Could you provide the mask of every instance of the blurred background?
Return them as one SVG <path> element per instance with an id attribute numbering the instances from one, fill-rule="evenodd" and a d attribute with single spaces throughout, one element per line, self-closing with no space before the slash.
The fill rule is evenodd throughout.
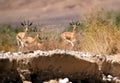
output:
<path id="1" fill-rule="evenodd" d="M 70 22 L 76 20 L 81 20 L 84 15 L 84 13 L 88 12 L 92 10 L 97 7 L 101 7 L 108 10 L 120 10 L 120 0 L 0 0 L 0 24 L 9 24 L 13 26 L 19 26 L 21 21 L 25 20 L 29 20 L 35 23 L 42 25 L 52 26 L 63 27 Z"/>
<path id="2" fill-rule="evenodd" d="M 29 20 L 30 22 L 34 22 L 30 29 L 37 27 L 37 29 L 41 29 L 41 35 L 43 40 L 47 37 L 48 40 L 43 41 L 43 46 L 40 47 L 40 50 L 44 50 L 63 49 L 70 49 L 70 45 L 68 44 L 62 44 L 60 36 L 63 32 L 67 31 L 71 32 L 73 28 L 70 24 L 72 23 L 79 24 L 77 29 L 78 29 L 76 34 L 78 35 L 77 41 L 75 46 L 73 50 L 88 52 L 94 53 L 97 54 L 111 54 L 120 53 L 120 36 L 119 38 L 120 32 L 120 0 L 0 0 L 0 51 L 17 51 L 18 47 L 17 46 L 16 40 L 16 36 L 19 32 L 23 32 L 24 28 L 21 26 L 21 22 Z M 35 37 L 36 33 L 34 33 L 31 29 L 29 32 L 29 36 L 34 37 Z M 39 48 L 35 48 L 34 50 L 38 49 Z"/>

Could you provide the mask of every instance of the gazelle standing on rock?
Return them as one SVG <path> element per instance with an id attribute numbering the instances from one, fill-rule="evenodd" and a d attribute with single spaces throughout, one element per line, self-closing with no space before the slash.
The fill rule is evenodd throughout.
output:
<path id="1" fill-rule="evenodd" d="M 19 51 L 23 50 L 23 49 L 25 46 L 25 40 L 28 36 L 29 27 L 32 25 L 32 21 L 30 24 L 29 21 L 27 23 L 24 21 L 25 22 L 20 24 L 25 28 L 25 31 L 23 32 L 19 32 L 16 36 L 17 43 Z"/>
<path id="2" fill-rule="evenodd" d="M 66 41 L 72 45 L 72 49 L 74 47 L 74 43 L 76 40 L 76 27 L 77 27 L 75 23 L 73 26 L 73 31 L 71 32 L 65 32 L 61 34 L 61 39 L 64 41 Z"/>

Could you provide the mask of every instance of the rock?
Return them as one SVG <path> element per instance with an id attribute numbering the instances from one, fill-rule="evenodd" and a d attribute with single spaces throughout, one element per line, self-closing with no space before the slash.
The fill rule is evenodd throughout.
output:
<path id="1" fill-rule="evenodd" d="M 109 82 L 113 81 L 109 78 L 106 80 Z"/>
<path id="2" fill-rule="evenodd" d="M 67 78 L 63 78 L 65 79 L 59 79 L 59 83 L 69 83 L 69 79 Z"/>
<path id="3" fill-rule="evenodd" d="M 56 80 L 51 80 L 47 82 L 42 82 L 45 83 L 58 83 L 58 81 Z"/>
<path id="4" fill-rule="evenodd" d="M 108 75 L 107 78 L 113 79 L 113 76 L 112 75 Z"/>
<path id="5" fill-rule="evenodd" d="M 120 80 L 116 80 L 115 83 L 120 83 Z"/>
<path id="6" fill-rule="evenodd" d="M 45 83 L 73 83 L 68 81 L 70 80 L 67 78 L 61 79 L 63 78 L 59 78 L 59 80 L 56 79 L 48 81 L 42 82 Z"/>
<path id="7" fill-rule="evenodd" d="M 38 83 L 39 82 L 47 79 L 54 78 L 58 77 L 64 78 L 64 79 L 60 79 L 53 82 L 57 82 L 56 83 L 59 81 L 59 83 L 70 83 L 68 77 L 70 80 L 80 80 L 80 82 L 85 79 L 87 78 L 90 83 L 94 80 L 95 83 L 100 83 L 98 80 L 102 82 L 104 81 L 104 82 L 108 81 L 110 82 L 115 81 L 119 83 L 120 69 L 120 61 L 117 61 L 110 57 L 106 55 L 106 56 L 97 55 L 93 57 L 92 56 L 92 55 L 88 53 L 79 52 L 75 51 L 63 50 L 56 49 L 58 50 L 46 51 L 42 51 L 38 50 L 30 53 L 26 53 L 26 54 L 20 52 L 18 53 L 5 52 L 5 53 L 0 52 L 0 83 L 2 83 L 1 80 L 6 80 L 11 81 L 19 79 L 26 80 L 33 80 L 30 82 L 35 83 L 37 79 Z M 52 83 L 53 81 L 52 79 L 50 82 Z M 104 75 L 101 74 L 106 74 L 106 76 Z M 63 77 L 67 77 L 67 78 L 65 78 Z M 92 79 L 91 81 L 89 80 Z"/>
<path id="8" fill-rule="evenodd" d="M 27 81 L 23 81 L 23 83 L 31 83 L 33 82 Z"/>

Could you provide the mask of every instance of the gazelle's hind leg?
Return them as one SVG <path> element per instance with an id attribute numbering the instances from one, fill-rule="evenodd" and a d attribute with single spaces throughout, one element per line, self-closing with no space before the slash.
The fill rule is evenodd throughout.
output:
<path id="1" fill-rule="evenodd" d="M 17 50 L 22 52 L 24 47 L 25 47 L 24 44 L 21 39 L 17 39 L 18 48 L 19 49 Z"/>
<path id="2" fill-rule="evenodd" d="M 17 44 L 18 50 L 19 52 L 21 48 L 21 44 L 20 39 L 17 38 Z"/>
<path id="3" fill-rule="evenodd" d="M 74 45 L 72 41 L 65 39 L 66 41 L 72 45 L 73 48 L 74 46 Z"/>
<path id="4" fill-rule="evenodd" d="M 21 40 L 21 51 L 22 53 L 25 49 L 26 47 L 27 49 L 27 45 L 24 40 Z"/>
<path id="5" fill-rule="evenodd" d="M 71 44 L 72 47 L 70 48 L 73 49 L 74 45 L 75 44 L 71 41 L 66 39 L 67 42 Z"/>
<path id="6" fill-rule="evenodd" d="M 21 48 L 21 44 L 19 40 L 18 45 L 18 50 L 19 52 Z"/>

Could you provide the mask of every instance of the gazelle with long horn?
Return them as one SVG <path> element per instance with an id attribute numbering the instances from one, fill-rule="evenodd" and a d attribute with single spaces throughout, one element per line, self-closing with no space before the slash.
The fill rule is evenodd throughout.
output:
<path id="1" fill-rule="evenodd" d="M 73 31 L 71 32 L 65 32 L 61 34 L 61 39 L 64 41 L 66 41 L 72 45 L 72 47 L 74 47 L 74 43 L 76 40 L 76 27 L 77 27 L 75 23 L 72 27 L 73 27 Z"/>
<path id="2" fill-rule="evenodd" d="M 21 24 L 25 29 L 25 31 L 24 32 L 20 32 L 16 35 L 17 45 L 18 43 L 19 52 L 21 49 L 22 51 L 25 45 L 25 40 L 28 36 L 29 27 L 32 25 L 32 21 L 30 24 L 28 20 L 27 24 L 25 21 L 22 23 Z"/>

